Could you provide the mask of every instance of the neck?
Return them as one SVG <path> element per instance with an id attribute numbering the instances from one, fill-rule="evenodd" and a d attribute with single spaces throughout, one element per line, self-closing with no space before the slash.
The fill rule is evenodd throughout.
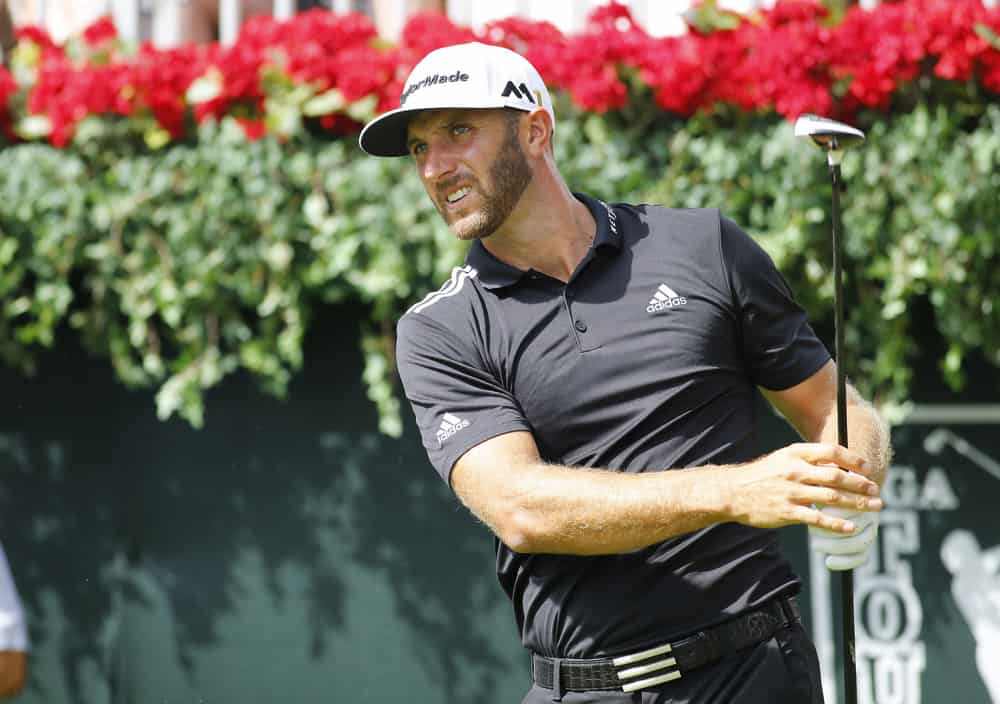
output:
<path id="1" fill-rule="evenodd" d="M 522 270 L 532 269 L 564 282 L 568 281 L 589 250 L 596 232 L 596 223 L 588 207 L 575 198 L 561 179 L 537 172 L 516 207 L 501 227 L 482 242 L 488 251 L 503 262 Z"/>

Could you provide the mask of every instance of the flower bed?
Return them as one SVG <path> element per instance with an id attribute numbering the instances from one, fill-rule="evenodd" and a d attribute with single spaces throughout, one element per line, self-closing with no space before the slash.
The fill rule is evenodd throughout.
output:
<path id="1" fill-rule="evenodd" d="M 989 92 L 1000 93 L 1000 8 L 987 9 L 980 0 L 909 0 L 882 3 L 869 12 L 854 6 L 835 24 L 819 2 L 787 0 L 748 16 L 728 14 L 724 29 L 705 31 L 695 29 L 680 37 L 652 38 L 634 21 L 625 6 L 613 3 L 594 10 L 581 34 L 565 35 L 549 23 L 512 18 L 489 23 L 479 34 L 432 13 L 411 18 L 395 46 L 378 40 L 372 22 L 363 15 L 311 10 L 283 22 L 263 15 L 248 20 L 232 47 L 213 44 L 160 50 L 146 44 L 131 52 L 121 43 L 109 19 L 102 19 L 65 46 L 57 46 L 41 28 L 20 27 L 12 74 L 0 67 L 0 113 L 9 138 L 46 139 L 59 148 L 71 142 L 79 124 L 88 117 L 124 116 L 151 147 L 186 137 L 192 124 L 229 115 L 238 119 L 251 139 L 272 131 L 285 137 L 312 123 L 338 134 L 349 133 L 374 114 L 396 107 L 405 75 L 420 58 L 435 47 L 475 39 L 507 46 L 528 56 L 551 87 L 568 93 L 582 110 L 600 113 L 624 108 L 630 101 L 654 101 L 658 108 L 684 117 L 730 105 L 747 112 L 773 111 L 791 119 L 805 111 L 850 118 L 861 108 L 888 109 L 894 94 L 923 75 L 960 83 L 975 79 Z"/>

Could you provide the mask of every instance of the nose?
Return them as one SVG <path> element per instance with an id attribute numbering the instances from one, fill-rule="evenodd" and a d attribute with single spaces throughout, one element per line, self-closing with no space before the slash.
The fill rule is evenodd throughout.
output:
<path id="1" fill-rule="evenodd" d="M 454 171 L 457 163 L 453 156 L 448 151 L 440 146 L 428 144 L 423 155 L 420 165 L 421 175 L 424 181 L 428 183 L 433 183 L 447 176 Z"/>

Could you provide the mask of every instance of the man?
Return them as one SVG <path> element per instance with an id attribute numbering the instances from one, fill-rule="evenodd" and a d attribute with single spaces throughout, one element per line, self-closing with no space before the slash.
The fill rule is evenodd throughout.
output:
<path id="1" fill-rule="evenodd" d="M 822 545 L 839 566 L 861 563 L 873 536 L 888 453 L 887 431 L 869 406 L 852 391 L 849 416 L 852 450 L 835 446 L 835 368 L 764 251 L 717 211 L 609 204 L 569 191 L 556 166 L 551 143 L 555 121 L 548 92 L 528 61 L 508 50 L 474 43 L 435 50 L 415 67 L 402 90 L 401 107 L 370 122 L 359 139 L 363 150 L 378 156 L 411 155 L 430 198 L 457 237 L 473 241 L 466 262 L 443 287 L 411 308 L 398 324 L 398 366 L 431 461 L 466 506 L 496 533 L 497 576 L 513 604 L 523 643 L 531 652 L 534 684 L 524 702 L 822 702 L 815 652 L 799 622 L 794 596 L 800 585 L 768 529 L 798 523 L 827 531 Z M 757 386 L 808 441 L 752 460 L 754 395 Z"/>
<path id="2" fill-rule="evenodd" d="M 0 697 L 13 697 L 23 689 L 27 676 L 27 662 L 28 638 L 23 609 L 7 561 L 2 545 L 0 545 Z"/>

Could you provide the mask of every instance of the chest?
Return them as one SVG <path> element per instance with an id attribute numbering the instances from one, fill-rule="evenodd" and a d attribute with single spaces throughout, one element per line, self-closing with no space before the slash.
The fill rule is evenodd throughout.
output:
<path id="1" fill-rule="evenodd" d="M 738 315 L 727 287 L 716 272 L 664 257 L 624 257 L 596 263 L 567 285 L 545 280 L 521 288 L 516 296 L 501 302 L 496 312 L 502 331 L 489 353 L 504 386 L 515 396 L 545 455 L 561 459 L 592 443 L 606 443 L 638 426 L 667 423 L 697 407 L 740 380 L 743 371 Z"/>

